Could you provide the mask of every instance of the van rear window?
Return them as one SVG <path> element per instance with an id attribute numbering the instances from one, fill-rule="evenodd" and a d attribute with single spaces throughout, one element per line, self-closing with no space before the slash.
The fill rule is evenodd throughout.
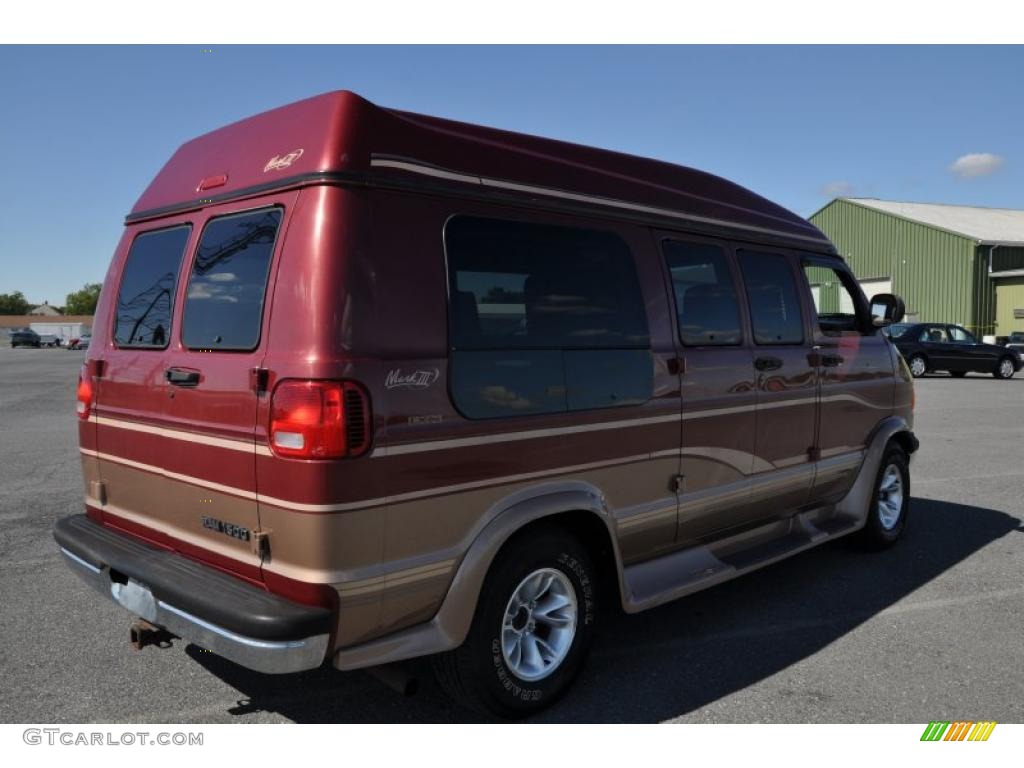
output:
<path id="1" fill-rule="evenodd" d="M 191 231 L 191 225 L 182 225 L 173 228 L 144 232 L 135 238 L 130 248 L 122 274 L 117 301 L 114 335 L 115 343 L 121 347 L 131 347 L 161 349 L 166 347 L 170 336 L 175 290 L 183 256 Z"/>
<path id="2" fill-rule="evenodd" d="M 211 219 L 205 227 L 197 250 L 188 285 L 184 312 L 182 341 L 190 349 L 224 350 L 252 350 L 259 342 L 263 307 L 271 259 L 282 215 L 281 208 L 270 208 Z"/>

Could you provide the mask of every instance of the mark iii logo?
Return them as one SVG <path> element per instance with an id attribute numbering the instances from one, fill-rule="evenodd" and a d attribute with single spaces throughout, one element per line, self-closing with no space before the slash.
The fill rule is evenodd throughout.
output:
<path id="1" fill-rule="evenodd" d="M 276 155 L 267 162 L 263 170 L 264 173 L 274 170 L 280 170 L 288 167 L 303 155 L 304 150 L 300 148 L 281 156 Z"/>
<path id="2" fill-rule="evenodd" d="M 406 388 L 411 389 L 429 388 L 439 377 L 439 370 L 435 368 L 427 370 L 420 369 L 406 374 L 400 369 L 392 369 L 387 375 L 385 382 L 386 389 Z"/>

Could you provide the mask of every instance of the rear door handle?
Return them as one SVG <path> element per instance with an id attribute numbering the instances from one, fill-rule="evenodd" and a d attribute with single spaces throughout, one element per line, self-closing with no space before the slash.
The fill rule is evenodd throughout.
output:
<path id="1" fill-rule="evenodd" d="M 760 371 L 770 371 L 780 369 L 783 365 L 783 361 L 776 357 L 757 357 L 754 362 L 755 368 Z"/>
<path id="2" fill-rule="evenodd" d="M 176 386 L 191 387 L 197 386 L 200 380 L 200 375 L 199 371 L 190 370 L 172 367 L 165 370 L 165 377 L 168 383 Z"/>

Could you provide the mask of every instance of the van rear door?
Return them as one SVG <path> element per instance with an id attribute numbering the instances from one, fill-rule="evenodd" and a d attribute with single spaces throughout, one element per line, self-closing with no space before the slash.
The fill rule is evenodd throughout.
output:
<path id="1" fill-rule="evenodd" d="M 139 323 L 150 349 L 117 349 L 107 367 L 99 396 L 101 432 L 100 451 L 109 504 L 103 510 L 160 533 L 168 546 L 255 580 L 260 578 L 261 559 L 254 542 L 259 526 L 255 468 L 258 389 L 276 253 L 280 247 L 286 211 L 299 193 L 288 193 L 271 198 L 228 204 L 193 215 L 184 257 L 170 293 L 176 298 L 171 312 L 162 312 L 160 324 L 151 315 Z M 125 411 L 132 390 L 144 407 Z M 119 302 L 119 309 L 140 293 L 134 286 Z M 109 411 L 110 417 L 132 422 L 114 425 L 102 416 Z M 133 263 L 130 253 L 124 276 Z"/>

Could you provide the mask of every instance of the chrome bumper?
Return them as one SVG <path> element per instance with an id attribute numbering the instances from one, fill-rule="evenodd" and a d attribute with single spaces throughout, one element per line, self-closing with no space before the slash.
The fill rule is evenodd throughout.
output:
<path id="1" fill-rule="evenodd" d="M 115 582 L 110 577 L 109 569 L 93 564 L 64 548 L 59 548 L 70 568 L 97 592 L 148 622 L 216 654 L 252 670 L 272 674 L 294 673 L 319 667 L 325 660 L 329 639 L 328 633 L 294 640 L 266 640 L 243 636 L 194 615 L 154 597 L 144 585 L 131 579 L 126 583 Z"/>

